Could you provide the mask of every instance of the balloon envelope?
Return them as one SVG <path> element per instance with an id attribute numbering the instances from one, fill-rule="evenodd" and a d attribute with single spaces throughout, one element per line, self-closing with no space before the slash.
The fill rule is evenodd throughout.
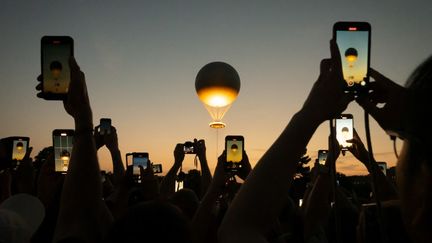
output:
<path id="1" fill-rule="evenodd" d="M 358 54 L 357 50 L 356 49 L 351 47 L 352 48 L 348 48 L 345 52 L 345 56 L 348 62 L 353 62 L 357 60 Z"/>
<path id="2" fill-rule="evenodd" d="M 237 97 L 240 90 L 240 79 L 236 70 L 229 64 L 222 62 L 213 62 L 204 66 L 198 73 L 195 80 L 195 86 L 198 97 L 204 104 L 215 122 L 220 122 L 226 112 Z"/>

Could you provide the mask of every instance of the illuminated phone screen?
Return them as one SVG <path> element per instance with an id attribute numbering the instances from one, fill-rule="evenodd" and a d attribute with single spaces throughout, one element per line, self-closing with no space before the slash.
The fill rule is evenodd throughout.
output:
<path id="1" fill-rule="evenodd" d="M 369 46 L 369 31 L 354 30 L 355 28 L 352 30 L 336 30 L 336 41 L 340 50 L 342 66 L 343 76 L 348 86 L 348 87 L 361 86 L 365 86 L 367 83 L 368 62 Z"/>
<path id="2" fill-rule="evenodd" d="M 238 163 L 242 161 L 243 149 L 243 141 L 239 140 L 233 140 L 228 140 L 226 141 L 227 157 L 227 162 L 229 162 Z"/>
<path id="3" fill-rule="evenodd" d="M 352 146 L 352 143 L 349 143 L 345 141 L 353 139 L 353 122 L 352 118 L 344 117 L 336 119 L 336 136 L 337 140 L 342 147 L 342 148 L 346 148 Z"/>
<path id="4" fill-rule="evenodd" d="M 24 140 L 13 140 L 12 159 L 12 160 L 16 160 L 20 161 L 23 160 L 27 151 L 28 146 L 28 142 Z"/>
<path id="5" fill-rule="evenodd" d="M 318 160 L 319 164 L 324 165 L 327 159 L 328 151 L 326 150 L 320 150 L 318 154 Z"/>
<path id="6" fill-rule="evenodd" d="M 54 145 L 55 167 L 55 171 L 58 172 L 67 172 L 70 159 L 72 153 L 73 143 L 73 136 L 65 133 L 61 133 L 60 135 L 54 135 L 53 137 Z"/>
<path id="7" fill-rule="evenodd" d="M 136 154 L 138 155 L 134 155 L 132 160 L 133 168 L 133 174 L 136 175 L 140 175 L 140 170 L 139 166 L 142 166 L 144 170 L 145 168 L 146 170 L 148 163 L 148 156 L 140 154 Z"/>
<path id="8" fill-rule="evenodd" d="M 72 43 L 69 42 L 57 41 L 54 40 L 49 42 L 44 42 L 42 45 L 42 56 L 43 64 L 42 62 L 43 78 L 43 92 L 49 95 L 54 95 L 67 94 L 69 87 L 70 81 L 70 77 L 69 58 L 72 54 Z"/>

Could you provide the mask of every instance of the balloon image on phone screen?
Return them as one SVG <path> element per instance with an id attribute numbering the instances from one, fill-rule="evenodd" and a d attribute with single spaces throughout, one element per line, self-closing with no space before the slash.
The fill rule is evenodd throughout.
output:
<path id="1" fill-rule="evenodd" d="M 369 81 L 369 76 L 368 72 L 370 63 L 370 44 L 371 28 L 369 23 L 363 22 L 337 22 L 333 27 L 333 34 L 340 51 L 343 75 L 345 81 L 347 85 L 345 91 L 356 93 L 367 89 Z"/>
<path id="2" fill-rule="evenodd" d="M 67 172 L 70 159 L 72 153 L 73 143 L 74 130 L 64 129 L 57 129 L 53 131 L 53 142 L 54 152 L 55 166 L 55 170 L 56 172 L 65 173 Z"/>
<path id="3" fill-rule="evenodd" d="M 347 150 L 347 148 L 352 146 L 352 143 L 347 142 L 347 140 L 349 140 L 353 139 L 353 116 L 350 114 L 343 114 L 338 118 L 336 120 L 336 137 L 340 146 L 341 146 L 342 150 Z"/>
<path id="4" fill-rule="evenodd" d="M 43 98 L 49 100 L 62 100 L 66 98 L 69 88 L 71 76 L 69 64 L 69 59 L 73 54 L 73 38 L 66 36 L 44 36 L 41 40 L 41 49 L 42 75 L 43 79 L 42 84 L 42 88 Z"/>

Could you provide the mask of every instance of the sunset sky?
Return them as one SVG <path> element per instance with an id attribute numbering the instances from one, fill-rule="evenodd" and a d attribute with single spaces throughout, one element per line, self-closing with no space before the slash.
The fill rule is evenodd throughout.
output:
<path id="1" fill-rule="evenodd" d="M 208 161 L 213 172 L 217 155 L 223 151 L 225 135 L 244 135 L 245 147 L 253 166 L 278 136 L 296 111 L 300 109 L 319 73 L 320 59 L 329 57 L 329 43 L 334 22 L 346 20 L 367 21 L 372 25 L 371 66 L 402 85 L 415 67 L 432 53 L 432 4 L 429 0 L 417 1 L 257 1 L 85 1 L 47 1 L 2 0 L 0 4 L 0 44 L 1 62 L 0 115 L 0 137 L 29 135 L 34 157 L 42 148 L 52 145 L 51 131 L 55 129 L 73 128 L 73 119 L 65 112 L 61 102 L 36 98 L 36 78 L 40 73 L 40 38 L 45 35 L 69 35 L 75 40 L 75 56 L 86 76 L 95 125 L 99 123 L 100 118 L 109 117 L 117 129 L 122 157 L 128 152 L 148 152 L 153 163 L 162 163 L 164 172 L 172 165 L 174 145 L 195 139 L 206 139 Z M 240 75 L 241 87 L 239 96 L 225 116 L 227 127 L 218 131 L 209 128 L 210 116 L 196 95 L 194 83 L 196 75 L 201 67 L 212 61 L 223 61 L 233 66 Z M 373 145 L 376 159 L 394 165 L 396 161 L 390 139 L 371 118 Z M 318 149 L 327 149 L 328 123 L 324 123 L 317 131 L 308 145 L 308 154 L 315 160 Z M 338 170 L 347 174 L 364 174 L 366 169 L 348 154 L 338 160 Z M 362 108 L 352 102 L 345 113 L 353 114 L 355 127 L 363 140 L 365 136 Z M 111 159 L 105 147 L 98 152 L 102 169 L 111 170 Z M 184 165 L 185 171 L 193 167 L 193 155 L 186 155 Z"/>

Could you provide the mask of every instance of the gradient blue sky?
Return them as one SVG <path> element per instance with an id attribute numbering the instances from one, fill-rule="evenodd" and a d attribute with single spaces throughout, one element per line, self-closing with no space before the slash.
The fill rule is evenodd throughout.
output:
<path id="1" fill-rule="evenodd" d="M 418 1 L 198 1 L 42 1 L 2 0 L 0 4 L 0 51 L 2 59 L 0 67 L 1 80 L 0 99 L 0 137 L 15 135 L 30 136 L 35 155 L 43 147 L 51 145 L 51 131 L 56 128 L 73 128 L 73 120 L 65 112 L 61 102 L 37 99 L 35 90 L 36 78 L 40 71 L 40 38 L 44 35 L 71 35 L 75 41 L 75 56 L 86 75 L 95 124 L 103 117 L 110 117 L 118 130 L 121 153 L 147 151 L 153 163 L 162 163 L 165 171 L 172 165 L 174 144 L 197 138 L 206 138 L 210 167 L 215 168 L 216 146 L 223 149 L 223 138 L 228 134 L 242 134 L 245 138 L 245 148 L 253 165 L 278 136 L 292 116 L 301 106 L 318 75 L 320 60 L 329 56 L 328 48 L 334 22 L 345 20 L 369 21 L 372 26 L 371 66 L 402 84 L 417 65 L 432 53 L 432 32 L 430 26 L 432 22 L 432 3 L 426 0 Z M 210 117 L 196 95 L 194 87 L 195 75 L 201 67 L 211 61 L 226 61 L 238 70 L 242 84 L 239 97 L 224 118 L 228 128 L 220 130 L 218 144 L 215 130 L 209 128 Z M 372 121 L 372 136 L 377 159 L 394 164 L 395 158 L 392 152 L 392 145 L 385 133 Z M 322 124 L 308 146 L 308 153 L 315 159 L 318 149 L 327 148 L 328 124 Z M 365 173 L 364 168 L 347 155 L 339 161 L 338 168 L 348 174 Z M 364 139 L 363 111 L 353 102 L 346 112 L 354 114 L 354 125 Z M 105 148 L 99 154 L 102 168 L 110 169 L 110 158 Z M 185 169 L 193 165 L 193 156 L 186 156 Z"/>

